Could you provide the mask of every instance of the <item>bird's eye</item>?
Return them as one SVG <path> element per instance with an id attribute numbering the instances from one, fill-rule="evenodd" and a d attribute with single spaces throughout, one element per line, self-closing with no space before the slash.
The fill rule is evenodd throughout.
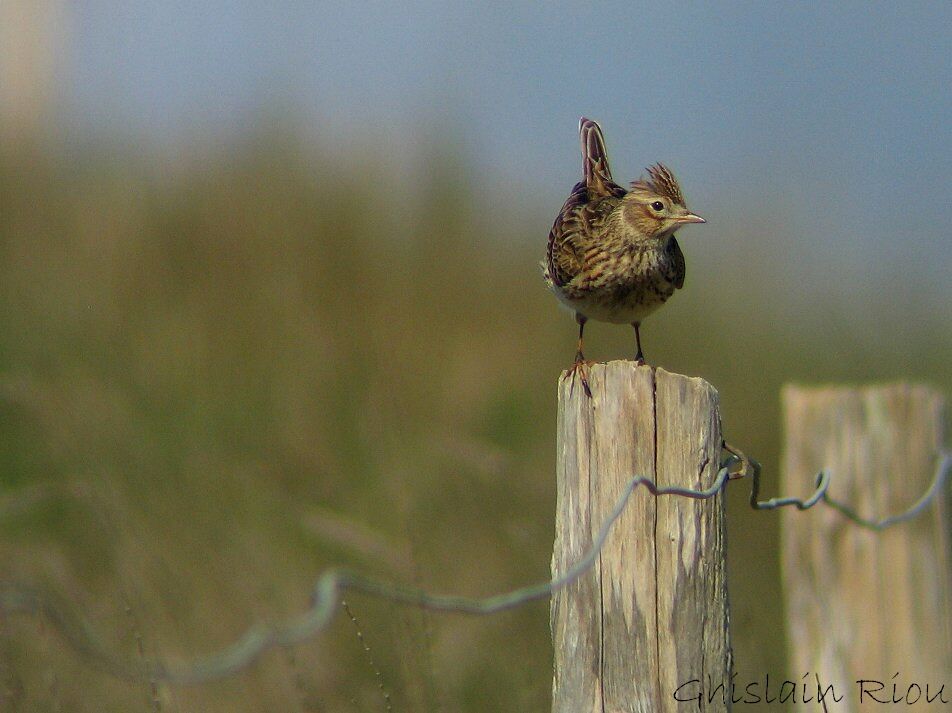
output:
<path id="1" fill-rule="evenodd" d="M 651 203 L 651 208 L 657 212 L 661 212 L 664 208 L 664 204 L 660 201 L 656 201 Z"/>

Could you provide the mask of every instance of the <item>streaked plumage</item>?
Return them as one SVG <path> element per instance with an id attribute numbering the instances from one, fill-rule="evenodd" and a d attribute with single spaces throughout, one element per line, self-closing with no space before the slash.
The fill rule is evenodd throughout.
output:
<path id="1" fill-rule="evenodd" d="M 669 169 L 659 163 L 647 169 L 648 178 L 634 181 L 627 191 L 613 181 L 601 130 L 597 123 L 583 117 L 579 128 L 583 162 L 583 180 L 576 184 L 555 220 L 549 235 L 546 259 L 542 265 L 546 283 L 561 301 L 574 310 L 580 326 L 579 348 L 575 363 L 583 362 L 581 334 L 586 318 L 615 323 L 631 323 L 637 331 L 641 321 L 665 302 L 684 282 L 686 263 L 673 233 L 684 224 L 705 222 L 688 211 L 679 184 Z M 637 359 L 643 360 L 639 342 Z"/>

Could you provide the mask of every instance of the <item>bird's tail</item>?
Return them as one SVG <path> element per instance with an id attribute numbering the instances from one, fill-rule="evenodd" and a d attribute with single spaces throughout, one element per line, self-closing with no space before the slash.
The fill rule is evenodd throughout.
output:
<path id="1" fill-rule="evenodd" d="M 583 163 L 583 170 L 586 186 L 599 192 L 605 192 L 607 187 L 613 184 L 605 143 L 601 128 L 595 121 L 582 117 L 579 124 L 579 131 Z"/>

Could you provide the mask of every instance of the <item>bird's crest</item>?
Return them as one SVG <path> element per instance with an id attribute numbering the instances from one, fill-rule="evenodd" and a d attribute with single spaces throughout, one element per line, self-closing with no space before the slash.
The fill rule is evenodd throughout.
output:
<path id="1" fill-rule="evenodd" d="M 658 163 L 648 168 L 647 171 L 649 176 L 648 180 L 640 179 L 630 184 L 633 192 L 649 192 L 669 198 L 674 202 L 683 206 L 686 205 L 679 184 L 670 170 L 662 164 Z"/>

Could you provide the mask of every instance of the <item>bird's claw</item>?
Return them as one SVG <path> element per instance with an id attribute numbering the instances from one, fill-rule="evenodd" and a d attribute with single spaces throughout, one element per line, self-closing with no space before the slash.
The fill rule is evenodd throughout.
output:
<path id="1" fill-rule="evenodd" d="M 563 379 L 572 378 L 572 385 L 570 389 L 570 394 L 574 389 L 575 379 L 577 375 L 586 395 L 591 398 L 592 394 L 587 376 L 588 368 L 596 362 L 585 360 L 583 356 L 579 353 L 571 367 L 565 373 Z"/>

